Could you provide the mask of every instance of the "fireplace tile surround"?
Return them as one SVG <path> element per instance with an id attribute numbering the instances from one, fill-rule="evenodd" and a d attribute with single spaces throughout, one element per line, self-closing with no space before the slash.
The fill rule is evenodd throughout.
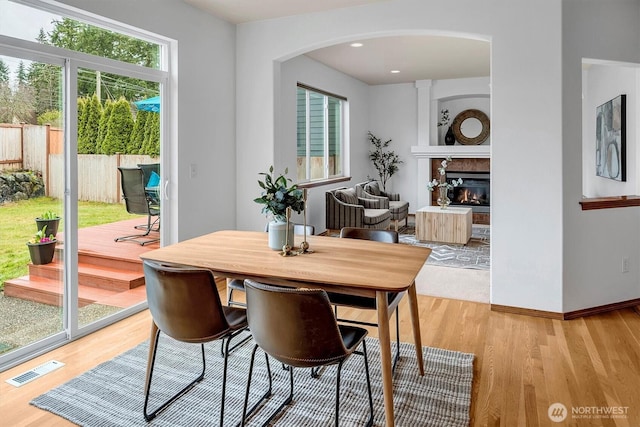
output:
<path id="1" fill-rule="evenodd" d="M 490 173 L 490 158 L 454 158 L 449 164 L 446 172 L 485 172 Z M 490 224 L 490 212 L 479 212 L 473 211 L 473 224 Z M 431 179 L 439 179 L 438 171 L 437 169 L 444 158 L 431 158 Z M 435 191 L 431 195 L 431 205 L 437 205 L 437 195 Z"/>

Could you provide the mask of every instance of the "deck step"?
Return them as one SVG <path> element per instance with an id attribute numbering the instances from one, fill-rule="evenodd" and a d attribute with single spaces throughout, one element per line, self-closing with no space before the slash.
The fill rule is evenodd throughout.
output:
<path id="1" fill-rule="evenodd" d="M 62 285 L 60 281 L 41 277 L 22 276 L 18 278 L 5 281 L 4 293 L 6 297 L 14 297 L 46 304 L 58 306 L 62 306 Z M 79 294 L 78 306 L 83 307 L 99 300 L 103 300 L 113 296 L 117 292 L 101 289 L 84 286 L 79 286 L 78 290 Z"/>
<path id="2" fill-rule="evenodd" d="M 82 263 L 78 263 L 78 279 L 80 285 L 85 286 L 120 292 L 128 290 L 144 285 L 144 276 L 143 272 L 130 271 L 109 267 Z M 49 279 L 57 279 L 62 277 L 63 265 L 59 262 L 55 261 L 51 263 L 42 265 L 29 264 L 29 274 L 32 278 L 36 276 Z"/>

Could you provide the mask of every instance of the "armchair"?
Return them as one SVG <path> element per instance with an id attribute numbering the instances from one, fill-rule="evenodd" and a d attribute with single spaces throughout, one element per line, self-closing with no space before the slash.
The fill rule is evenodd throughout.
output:
<path id="1" fill-rule="evenodd" d="M 408 217 L 409 203 L 405 201 L 400 200 L 400 195 L 396 193 L 387 193 L 380 190 L 379 185 L 377 181 L 371 181 L 367 182 L 361 183 L 355 186 L 357 196 L 361 198 L 376 199 L 381 201 L 381 207 L 387 208 L 391 213 L 391 220 L 394 221 L 395 231 L 398 231 L 398 222 L 404 220 L 406 226 L 408 222 Z"/>
<path id="2" fill-rule="evenodd" d="M 381 207 L 382 201 L 370 198 L 358 197 L 355 189 L 344 187 L 326 191 L 326 229 L 339 230 L 345 227 L 370 228 L 379 229 L 386 229 L 390 226 L 391 214 L 390 209 Z"/>

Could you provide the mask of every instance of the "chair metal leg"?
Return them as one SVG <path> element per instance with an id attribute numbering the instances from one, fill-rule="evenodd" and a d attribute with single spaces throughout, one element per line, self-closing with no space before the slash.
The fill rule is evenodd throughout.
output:
<path id="1" fill-rule="evenodd" d="M 234 289 L 229 289 L 228 294 L 227 302 L 227 306 L 235 306 L 246 307 L 246 304 L 241 302 L 236 301 L 232 299 L 232 296 Z"/>
<path id="2" fill-rule="evenodd" d="M 143 246 L 147 244 L 158 242 L 161 239 L 157 238 L 141 241 L 135 240 L 139 238 L 147 237 L 153 229 L 153 224 L 156 224 L 157 221 L 159 221 L 159 215 L 152 225 L 151 220 L 151 216 L 148 216 L 148 225 L 143 229 L 147 231 L 142 234 L 138 234 L 119 237 L 114 239 L 115 242 L 126 241 L 133 241 Z M 159 231 L 159 224 L 158 229 Z"/>
<path id="3" fill-rule="evenodd" d="M 269 359 L 267 354 L 265 354 L 266 363 L 269 381 L 269 385 L 267 390 L 263 396 L 247 411 L 248 402 L 250 390 L 251 381 L 256 352 L 259 346 L 256 344 L 253 349 L 250 363 L 250 367 L 249 372 L 245 394 L 245 399 L 243 407 L 243 413 L 241 421 L 236 426 L 244 426 L 247 420 L 258 408 L 262 401 L 270 397 L 272 393 L 272 377 L 270 367 Z"/>
<path id="4" fill-rule="evenodd" d="M 237 348 L 243 345 L 251 339 L 253 337 L 250 335 L 247 336 L 240 341 L 229 348 L 229 352 L 231 352 Z M 235 335 L 228 337 L 230 338 L 223 338 L 221 342 L 220 350 L 221 356 L 225 355 L 224 347 L 225 349 L 225 341 L 229 340 L 236 335 L 234 334 Z"/>
<path id="5" fill-rule="evenodd" d="M 247 413 L 247 409 L 250 386 L 254 362 L 255 354 L 259 346 L 255 344 L 250 364 L 249 375 L 246 389 L 244 406 L 243 411 L 243 415 L 240 426 L 244 426 L 249 416 L 257 407 L 260 402 L 266 397 L 266 395 L 253 407 L 249 413 Z M 268 427 L 270 423 L 284 408 L 292 402 L 293 398 L 293 389 L 294 385 L 293 380 L 293 367 L 288 367 L 290 383 L 290 390 L 289 395 L 285 400 L 270 416 L 262 425 L 264 427 Z M 270 381 L 269 390 L 269 395 L 271 392 L 271 375 L 269 369 L 269 377 Z M 269 367 L 268 356 L 265 352 L 265 356 L 267 361 L 267 367 Z"/>
<path id="6" fill-rule="evenodd" d="M 204 344 L 201 344 L 202 362 L 202 371 L 199 376 L 192 381 L 180 391 L 157 408 L 157 409 L 150 413 L 147 411 L 154 365 L 157 352 L 160 330 L 156 331 L 156 338 L 151 360 L 151 365 L 148 378 L 145 387 L 145 399 L 143 411 L 146 420 L 150 421 L 157 416 L 157 414 L 163 410 L 192 388 L 197 383 L 203 379 L 206 367 L 205 357 Z"/>
<path id="7" fill-rule="evenodd" d="M 341 371 L 344 360 L 342 360 L 338 365 L 337 369 L 336 378 L 336 388 L 335 411 L 335 427 L 339 427 L 339 416 L 340 394 L 340 379 Z"/>

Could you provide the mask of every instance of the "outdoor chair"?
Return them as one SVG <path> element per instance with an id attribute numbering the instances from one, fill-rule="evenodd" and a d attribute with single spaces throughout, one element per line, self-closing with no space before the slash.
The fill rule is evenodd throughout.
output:
<path id="1" fill-rule="evenodd" d="M 408 223 L 409 202 L 400 200 L 400 195 L 396 193 L 389 193 L 381 190 L 378 183 L 376 180 L 357 184 L 355 186 L 357 196 L 362 198 L 375 199 L 380 200 L 382 208 L 390 209 L 391 219 L 394 223 L 395 231 L 398 231 L 398 222 L 404 220 L 405 222 L 405 227 Z"/>
<path id="2" fill-rule="evenodd" d="M 373 297 L 367 297 L 330 292 L 328 294 L 331 303 L 335 306 L 335 317 L 341 322 L 378 327 L 378 323 L 367 322 L 341 318 L 338 317 L 338 306 L 342 306 L 367 310 L 376 310 L 376 299 Z M 381 230 L 344 227 L 340 233 L 340 238 L 347 238 L 367 240 L 388 243 L 399 243 L 398 232 L 390 230 Z M 398 305 L 406 292 L 388 292 L 388 296 L 389 314 L 395 309 L 396 323 L 396 351 L 393 360 L 393 368 L 394 373 L 398 360 L 400 359 L 399 320 L 399 314 Z"/>
<path id="3" fill-rule="evenodd" d="M 114 239 L 116 242 L 125 241 L 133 241 L 141 245 L 144 245 L 160 241 L 159 237 L 153 237 L 149 236 L 152 231 L 159 231 L 160 210 L 159 201 L 150 196 L 145 189 L 144 173 L 140 167 L 119 167 L 121 178 L 121 186 L 127 210 L 130 214 L 147 215 L 147 222 L 146 226 L 136 226 L 146 231 L 141 234 L 136 234 L 118 237 Z"/>
<path id="4" fill-rule="evenodd" d="M 248 328 L 246 309 L 222 306 L 213 275 L 210 270 L 144 261 L 143 266 L 145 277 L 148 306 L 153 320 L 145 386 L 145 396 L 143 412 L 146 420 L 150 421 L 159 413 L 186 393 L 204 378 L 206 365 L 204 343 L 216 340 L 225 340 L 225 344 L 220 411 L 220 427 L 224 425 L 224 415 L 229 345 L 232 339 Z M 149 399 L 160 335 L 160 332 L 176 340 L 187 343 L 201 344 L 202 370 L 196 378 L 152 412 L 148 411 Z M 267 391 L 258 403 L 271 394 L 271 377 L 269 373 L 269 386 Z M 164 389 L 159 395 L 166 394 Z"/>
<path id="5" fill-rule="evenodd" d="M 247 410 L 256 351 L 259 347 L 269 356 L 288 366 L 289 378 L 289 394 L 282 404 L 275 410 L 263 425 L 267 426 L 284 408 L 292 402 L 294 385 L 293 374 L 294 368 L 310 368 L 333 365 L 337 365 L 336 377 L 335 426 L 339 426 L 340 394 L 340 375 L 344 361 L 353 353 L 363 354 L 368 393 L 368 399 L 370 415 L 366 426 L 373 425 L 373 406 L 365 339 L 368 330 L 362 328 L 337 324 L 326 292 L 321 289 L 301 289 L 272 286 L 246 280 L 245 284 L 247 296 L 247 319 L 255 344 L 252 354 L 246 390 L 242 422 L 243 427 L 248 417 Z M 317 403 L 324 405 L 324 400 L 318 396 Z M 362 353 L 355 350 L 362 344 Z M 359 398 L 351 394 L 350 399 Z"/>
<path id="6" fill-rule="evenodd" d="M 326 228 L 329 230 L 339 230 L 345 227 L 372 228 L 377 229 L 385 229 L 389 228 L 391 218 L 391 214 L 388 208 L 382 208 L 382 204 L 380 200 L 376 199 L 366 198 L 357 196 L 355 189 L 342 187 L 337 189 L 326 191 Z"/>

